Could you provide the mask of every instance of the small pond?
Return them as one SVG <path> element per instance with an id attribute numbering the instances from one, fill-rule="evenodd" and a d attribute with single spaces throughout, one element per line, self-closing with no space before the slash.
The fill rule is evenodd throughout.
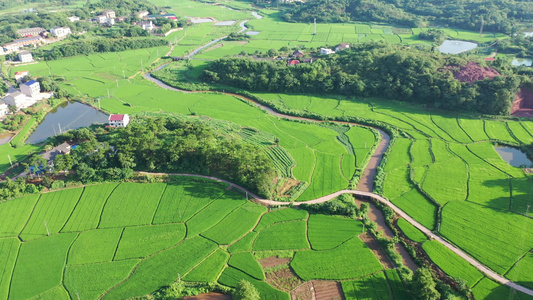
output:
<path id="1" fill-rule="evenodd" d="M 455 40 L 445 40 L 442 44 L 438 49 L 441 53 L 450 54 L 457 54 L 471 50 L 475 49 L 478 45 L 475 43 L 470 42 Z"/>
<path id="2" fill-rule="evenodd" d="M 257 19 L 261 19 L 264 17 L 258 14 L 258 13 L 254 11 L 255 12 L 250 13 Z"/>
<path id="3" fill-rule="evenodd" d="M 244 34 L 246 34 L 252 36 L 258 35 L 260 32 L 258 31 L 249 31 Z"/>
<path id="4" fill-rule="evenodd" d="M 524 153 L 520 150 L 515 148 L 502 146 L 496 146 L 495 149 L 501 157 L 501 158 L 512 166 L 517 167 L 523 167 L 521 166 L 531 167 L 533 163 L 528 158 L 525 153 Z"/>
<path id="5" fill-rule="evenodd" d="M 234 20 L 231 20 L 227 21 L 220 21 L 213 24 L 216 26 L 230 26 L 235 24 L 237 22 Z"/>
<path id="6" fill-rule="evenodd" d="M 532 59 L 524 58 L 516 58 L 510 63 L 514 66 L 527 66 L 529 67 L 533 65 L 533 61 Z"/>
<path id="7" fill-rule="evenodd" d="M 195 19 L 191 19 L 191 22 L 196 24 L 200 23 L 204 23 L 213 22 L 213 20 L 209 18 L 193 18 Z"/>
<path id="8" fill-rule="evenodd" d="M 37 127 L 27 140 L 26 143 L 33 144 L 41 142 L 52 136 L 60 133 L 60 127 L 62 132 L 66 131 L 70 129 L 75 129 L 89 126 L 94 123 L 103 124 L 108 122 L 108 116 L 105 114 L 87 105 L 77 102 L 66 102 L 53 110 L 45 116 L 44 120 Z"/>

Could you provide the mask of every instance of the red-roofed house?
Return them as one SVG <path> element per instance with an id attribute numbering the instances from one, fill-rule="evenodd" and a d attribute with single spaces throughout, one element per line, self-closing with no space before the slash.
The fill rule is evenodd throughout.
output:
<path id="1" fill-rule="evenodd" d="M 22 79 L 29 75 L 29 71 L 18 71 L 20 72 L 15 72 L 15 79 L 17 83 L 19 83 L 23 80 Z"/>
<path id="2" fill-rule="evenodd" d="M 291 60 L 290 59 L 287 63 L 287 66 L 294 66 L 300 64 L 300 61 L 295 59 Z"/>
<path id="3" fill-rule="evenodd" d="M 487 57 L 483 59 L 486 61 L 495 61 L 495 58 L 493 57 Z"/>
<path id="4" fill-rule="evenodd" d="M 109 117 L 109 126 L 112 127 L 126 127 L 129 123 L 130 119 L 128 114 L 111 114 Z"/>

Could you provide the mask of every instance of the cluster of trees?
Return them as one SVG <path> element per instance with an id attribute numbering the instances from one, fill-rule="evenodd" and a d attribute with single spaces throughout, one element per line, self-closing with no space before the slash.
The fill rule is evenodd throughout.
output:
<path id="1" fill-rule="evenodd" d="M 512 33 L 517 29 L 517 23 L 531 25 L 533 18 L 533 2 L 527 1 L 502 0 L 498 1 L 486 0 L 451 0 L 447 1 L 433 0 L 314 0 L 316 1 L 295 2 L 288 6 L 284 11 L 283 17 L 288 21 L 307 22 L 312 22 L 315 17 L 318 22 L 373 21 L 395 23 L 411 27 L 425 26 L 432 23 L 463 28 L 478 31 L 483 21 L 485 30 Z"/>
<path id="2" fill-rule="evenodd" d="M 500 40 L 498 44 L 495 47 L 499 53 L 514 54 L 519 57 L 524 58 L 529 58 L 533 57 L 533 36 L 527 37 L 523 34 L 519 34 L 509 39 Z"/>
<path id="3" fill-rule="evenodd" d="M 42 57 L 46 60 L 53 60 L 78 55 L 88 55 L 97 52 L 114 52 L 152 47 L 168 45 L 168 42 L 160 38 L 126 39 L 109 39 L 99 38 L 101 39 L 83 40 L 75 41 L 56 46 L 49 50 L 39 49 L 33 53 L 37 56 Z"/>
<path id="4" fill-rule="evenodd" d="M 26 183 L 26 178 L 20 177 L 13 181 L 8 178 L 5 182 L 0 182 L 0 202 L 6 200 L 10 199 L 27 194 L 36 193 L 40 191 L 39 187 L 35 185 L 30 183 Z"/>
<path id="5" fill-rule="evenodd" d="M 72 150 L 70 155 L 59 156 L 55 163 L 55 170 L 74 170 L 81 181 L 101 181 L 107 179 L 121 179 L 131 175 L 131 170 L 137 170 L 159 172 L 171 172 L 201 174 L 220 177 L 240 185 L 263 196 L 269 196 L 276 174 L 272 163 L 264 153 L 250 144 L 237 140 L 230 140 L 218 134 L 202 121 L 191 121 L 172 118 L 140 118 L 131 122 L 127 128 L 118 128 L 107 134 L 101 127 L 93 133 L 88 129 L 71 130 L 56 138 L 55 143 L 58 144 L 64 141 L 82 141 L 76 149 Z"/>
<path id="6" fill-rule="evenodd" d="M 430 29 L 426 31 L 422 31 L 419 35 L 419 38 L 422 39 L 431 41 L 436 43 L 440 43 L 444 41 L 448 36 L 446 33 L 441 30 L 435 29 Z"/>
<path id="7" fill-rule="evenodd" d="M 210 83 L 217 83 L 254 91 L 297 93 L 327 93 L 366 97 L 373 96 L 410 102 L 414 102 L 448 110 L 469 111 L 487 114 L 508 114 L 512 103 L 522 81 L 528 79 L 511 73 L 488 80 L 478 81 L 472 84 L 461 82 L 455 79 L 452 70 L 446 66 L 464 66 L 467 62 L 464 58 L 443 55 L 436 52 L 427 52 L 379 42 L 353 46 L 349 51 L 344 51 L 340 54 L 327 56 L 310 64 L 300 64 L 296 66 L 286 67 L 285 62 L 275 61 L 257 61 L 246 58 L 223 58 L 210 63 L 202 75 L 202 79 Z"/>

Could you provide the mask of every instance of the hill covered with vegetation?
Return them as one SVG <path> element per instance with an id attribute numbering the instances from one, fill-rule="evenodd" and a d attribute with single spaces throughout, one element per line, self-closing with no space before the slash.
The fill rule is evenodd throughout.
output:
<path id="1" fill-rule="evenodd" d="M 296 4 L 285 10 L 283 15 L 285 20 L 299 22 L 312 22 L 315 17 L 319 22 L 375 21 L 380 22 L 395 23 L 415 27 L 426 26 L 430 23 L 473 30 L 479 30 L 483 20 L 485 30 L 508 33 L 512 33 L 519 22 L 531 23 L 533 19 L 533 3 L 529 1 L 520 1 L 504 0 L 500 1 L 482 0 L 470 0 L 466 1 L 456 0 L 445 1 L 429 0 L 323 0 L 315 0 Z"/>

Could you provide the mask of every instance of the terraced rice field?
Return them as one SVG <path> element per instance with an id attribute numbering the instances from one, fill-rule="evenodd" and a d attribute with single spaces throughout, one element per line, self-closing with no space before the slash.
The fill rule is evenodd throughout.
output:
<path id="1" fill-rule="evenodd" d="M 262 294 L 262 299 L 289 299 L 289 294 L 271 287 L 265 280 L 265 273 L 253 254 L 256 250 L 262 253 L 283 250 L 295 252 L 292 264 L 303 279 L 324 278 L 333 280 L 354 279 L 379 271 L 382 267 L 371 251 L 356 235 L 362 231 L 361 221 L 339 217 L 309 214 L 305 211 L 288 208 L 267 212 L 266 208 L 245 200 L 243 195 L 228 189 L 226 184 L 174 176 L 169 183 L 110 183 L 22 197 L 0 204 L 0 212 L 10 215 L 11 225 L 2 224 L 0 267 L 0 297 L 12 299 L 26 299 L 37 297 L 60 299 L 79 296 L 85 299 L 121 299 L 148 294 L 179 279 L 196 282 L 217 282 L 234 288 L 241 278 L 248 279 Z M 322 269 L 314 262 L 317 256 L 328 272 L 317 271 Z M 44 225 L 43 220 L 47 220 L 49 235 Z M 351 267 L 344 269 L 347 260 Z"/>

